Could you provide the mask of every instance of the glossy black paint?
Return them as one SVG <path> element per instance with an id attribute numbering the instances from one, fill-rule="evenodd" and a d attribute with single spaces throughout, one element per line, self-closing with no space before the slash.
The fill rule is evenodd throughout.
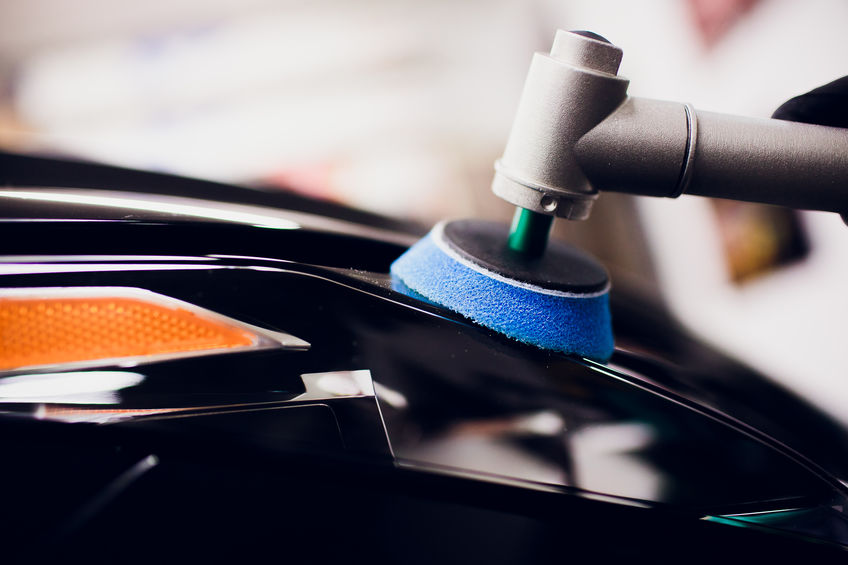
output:
<path id="1" fill-rule="evenodd" d="M 174 544 L 184 558 L 274 554 L 335 561 L 353 552 L 380 561 L 560 562 L 564 556 L 682 558 L 717 558 L 741 547 L 762 557 L 843 558 L 843 552 L 828 545 L 805 543 L 802 536 L 848 544 L 844 516 L 834 509 L 842 502 L 848 445 L 843 429 L 787 392 L 688 338 L 659 310 L 617 286 L 612 293 L 613 315 L 619 347 L 609 366 L 542 351 L 509 340 L 439 308 L 391 291 L 387 266 L 403 251 L 402 236 L 351 236 L 299 217 L 300 229 L 276 229 L 114 208 L 2 198 L 4 266 L 0 287 L 77 286 L 133 286 L 159 292 L 265 328 L 288 332 L 312 343 L 308 352 L 260 351 L 144 364 L 130 369 L 145 376 L 141 384 L 121 391 L 113 409 L 140 411 L 125 418 L 103 420 L 103 406 L 4 404 L 0 420 L 6 461 L 0 479 L 15 486 L 9 531 L 20 543 L 14 554 L 23 561 L 71 556 L 106 562 L 128 545 L 139 562 Z M 586 432 L 633 425 L 647 438 L 623 456 L 647 470 L 659 487 L 639 493 L 617 479 L 603 485 L 586 473 Z M 302 375 L 366 370 L 378 385 L 375 396 L 298 401 L 305 390 Z M 701 517 L 772 511 L 771 534 L 701 521 Z M 807 508 L 819 525 L 782 523 L 776 510 Z M 205 196 L 203 187 L 172 181 L 188 196 Z M 487 463 L 468 451 L 476 446 L 500 455 Z M 16 265 L 35 265 L 47 272 L 14 274 Z M 73 409 L 75 424 L 50 421 Z M 183 410 L 178 414 L 140 412 L 163 408 Z"/>
<path id="2" fill-rule="evenodd" d="M 764 559 L 810 559 L 816 562 L 841 562 L 843 553 L 777 536 L 693 520 L 668 508 L 641 509 L 578 496 L 553 496 L 546 492 L 459 477 L 392 468 L 349 457 L 340 459 L 297 452 L 270 454 L 204 437 L 190 443 L 112 427 L 84 428 L 56 423 L 6 420 L 3 430 L 12 434 L 3 446 L 16 462 L 23 484 L 43 477 L 48 488 L 15 490 L 8 501 L 31 514 L 16 513 L 17 523 L 40 528 L 54 520 L 63 526 L 33 540 L 31 529 L 7 538 L 5 557 L 17 555 L 21 562 L 85 561 L 90 562 L 210 561 L 267 559 L 327 563 L 363 559 L 381 563 L 484 562 L 499 563 L 561 563 L 564 557 L 604 560 L 639 557 L 661 562 L 726 560 L 755 552 Z M 84 484 L 94 468 L 105 469 L 111 464 L 113 474 L 97 494 L 109 491 L 109 497 L 96 501 L 93 516 L 86 507 L 50 495 L 71 493 Z M 134 481 L 120 485 L 120 480 L 146 460 L 153 449 L 157 454 L 156 464 L 134 476 Z M 0 473 L 5 480 L 12 476 L 7 467 Z M 49 517 L 42 516 L 44 508 L 52 510 Z"/>
<path id="3" fill-rule="evenodd" d="M 136 170 L 67 158 L 59 159 L 43 156 L 18 154 L 0 150 L 0 186 L 31 187 L 59 187 L 132 192 L 149 194 L 190 196 L 223 202 L 258 205 L 289 210 L 307 212 L 325 217 L 337 218 L 373 227 L 399 230 L 423 235 L 427 228 L 408 222 L 402 222 L 361 210 L 302 196 L 294 192 L 281 190 L 265 186 L 246 187 L 229 185 L 216 182 L 146 171 Z"/>

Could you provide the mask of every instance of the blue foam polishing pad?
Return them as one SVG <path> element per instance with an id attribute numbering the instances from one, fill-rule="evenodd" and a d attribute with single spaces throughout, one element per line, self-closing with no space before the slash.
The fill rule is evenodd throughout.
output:
<path id="1" fill-rule="evenodd" d="M 506 246 L 508 227 L 497 223 L 473 220 L 460 220 L 436 225 L 428 235 L 414 245 L 391 265 L 390 271 L 399 290 L 408 290 L 444 307 L 459 313 L 477 323 L 519 341 L 545 349 L 576 355 L 603 362 L 609 360 L 614 348 L 608 299 L 609 283 L 606 271 L 594 258 L 571 247 L 553 241 L 540 259 L 523 258 Z"/>

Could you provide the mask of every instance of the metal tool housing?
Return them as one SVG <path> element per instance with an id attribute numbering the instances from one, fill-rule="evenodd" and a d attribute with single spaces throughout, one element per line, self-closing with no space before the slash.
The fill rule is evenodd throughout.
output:
<path id="1" fill-rule="evenodd" d="M 586 219 L 599 190 L 654 196 L 676 197 L 684 193 L 843 213 L 848 212 L 848 131 L 839 128 L 696 111 L 692 105 L 627 96 L 628 80 L 617 75 L 622 50 L 592 33 L 558 31 L 551 52 L 534 56 L 506 149 L 497 164 L 492 189 L 500 197 L 524 209 L 570 219 Z"/>

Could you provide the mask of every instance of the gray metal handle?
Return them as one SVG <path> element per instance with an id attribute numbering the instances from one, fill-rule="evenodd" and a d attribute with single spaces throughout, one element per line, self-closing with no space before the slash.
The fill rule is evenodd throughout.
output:
<path id="1" fill-rule="evenodd" d="M 657 196 L 675 197 L 683 193 L 787 206 L 802 209 L 848 213 L 848 130 L 769 119 L 758 119 L 696 111 L 682 104 L 630 98 L 620 108 L 577 141 L 574 151 L 581 168 L 594 189 Z"/>
<path id="2" fill-rule="evenodd" d="M 507 146 L 497 165 L 492 191 L 509 202 L 531 211 L 574 219 L 586 218 L 599 189 L 653 196 L 675 197 L 685 193 L 848 214 L 848 130 L 776 120 L 749 118 L 697 111 L 689 105 L 626 96 L 628 81 L 616 74 L 622 51 L 600 38 L 559 31 L 550 54 L 535 54 Z"/>

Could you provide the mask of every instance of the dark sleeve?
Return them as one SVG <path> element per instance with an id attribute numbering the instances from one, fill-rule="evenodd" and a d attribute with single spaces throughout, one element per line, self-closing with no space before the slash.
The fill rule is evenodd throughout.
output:
<path id="1" fill-rule="evenodd" d="M 835 127 L 848 128 L 848 75 L 804 94 L 794 97 L 783 104 L 773 113 L 772 117 L 777 119 Z M 842 214 L 843 221 L 848 225 L 848 214 Z"/>
<path id="2" fill-rule="evenodd" d="M 848 128 L 848 75 L 804 94 L 795 97 L 782 104 L 774 113 L 772 117 L 777 119 L 836 127 Z"/>

